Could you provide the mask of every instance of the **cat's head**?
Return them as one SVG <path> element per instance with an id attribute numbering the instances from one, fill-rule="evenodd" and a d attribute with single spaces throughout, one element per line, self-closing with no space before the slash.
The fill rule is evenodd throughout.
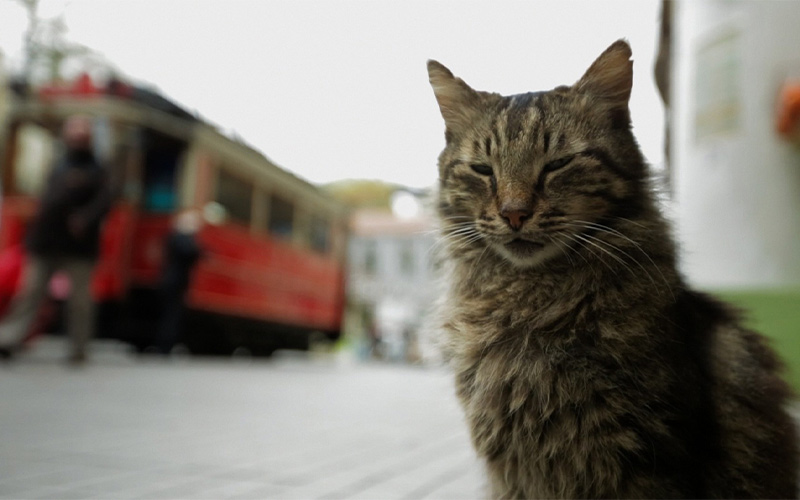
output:
<path id="1" fill-rule="evenodd" d="M 565 252 L 571 246 L 587 246 L 585 233 L 594 225 L 610 226 L 614 218 L 633 217 L 643 201 L 646 172 L 643 159 L 632 133 L 628 104 L 632 85 L 631 51 L 627 42 L 620 40 L 609 46 L 574 85 L 558 87 L 550 91 L 507 96 L 474 90 L 437 61 L 428 61 L 429 78 L 446 125 L 446 145 L 439 158 L 440 181 L 438 207 L 445 234 L 455 246 L 463 249 L 487 247 L 520 268 L 535 266 Z"/>

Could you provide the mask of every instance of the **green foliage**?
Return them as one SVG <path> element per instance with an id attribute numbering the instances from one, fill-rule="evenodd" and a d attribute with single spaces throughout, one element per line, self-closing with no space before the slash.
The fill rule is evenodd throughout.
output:
<path id="1" fill-rule="evenodd" d="M 353 208 L 369 208 L 389 211 L 391 196 L 400 186 L 390 184 L 375 180 L 346 180 L 328 184 L 322 187 L 336 199 L 344 203 Z"/>

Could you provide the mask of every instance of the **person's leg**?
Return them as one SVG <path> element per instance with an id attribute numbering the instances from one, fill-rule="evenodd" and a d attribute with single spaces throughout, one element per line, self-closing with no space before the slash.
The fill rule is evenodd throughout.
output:
<path id="1" fill-rule="evenodd" d="M 183 301 L 183 294 L 177 291 L 161 292 L 162 310 L 157 333 L 156 346 L 161 354 L 169 354 L 174 346 L 176 341 L 179 337 L 182 325 L 182 319 L 184 306 Z"/>
<path id="2" fill-rule="evenodd" d="M 88 342 L 94 337 L 95 321 L 95 304 L 91 292 L 91 280 L 94 262 L 87 259 L 69 259 L 65 261 L 64 269 L 69 276 L 71 284 L 71 292 L 67 301 L 67 331 L 71 341 L 71 347 L 70 360 L 74 362 L 82 362 L 86 360 Z"/>
<path id="3" fill-rule="evenodd" d="M 13 298 L 6 315 L 0 322 L 0 354 L 7 357 L 20 347 L 22 341 L 35 318 L 38 308 L 46 294 L 48 282 L 55 269 L 55 263 L 52 259 L 29 256 L 27 263 L 23 271 L 23 284 L 17 295 Z"/>

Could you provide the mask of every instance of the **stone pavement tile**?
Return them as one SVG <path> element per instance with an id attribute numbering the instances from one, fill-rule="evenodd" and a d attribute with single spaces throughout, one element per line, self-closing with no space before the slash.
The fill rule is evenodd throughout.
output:
<path id="1" fill-rule="evenodd" d="M 27 479 L 14 479 L 12 480 L 4 480 L 0 485 L 0 498 L 20 498 L 24 497 L 26 493 L 40 489 L 57 489 L 56 487 L 50 486 L 39 486 Z"/>
<path id="2" fill-rule="evenodd" d="M 83 500 L 105 495 L 105 498 L 109 498 L 114 495 L 106 491 L 98 490 L 88 487 L 82 486 L 80 487 L 75 487 L 67 489 L 60 489 L 53 492 L 50 498 L 62 500 Z"/>
<path id="3" fill-rule="evenodd" d="M 231 481 L 254 482 L 260 483 L 268 480 L 269 476 L 268 469 L 262 467 L 250 465 L 242 466 L 238 464 L 235 467 L 219 469 L 208 471 L 209 476 Z"/>
<path id="4" fill-rule="evenodd" d="M 253 500 L 276 499 L 288 500 L 291 497 L 287 493 L 286 489 L 273 485 L 262 485 L 261 487 L 245 492 L 235 493 L 225 498 L 233 500 L 235 499 L 240 500 Z"/>
<path id="5" fill-rule="evenodd" d="M 114 481 L 101 481 L 99 482 L 74 483 L 67 485 L 63 485 L 56 487 L 43 487 L 45 492 L 41 497 L 46 498 L 73 499 L 110 498 L 120 499 L 132 497 L 132 492 L 138 492 L 141 488 L 132 483 L 126 483 L 121 487 L 114 487 Z M 20 498 L 27 498 L 30 496 L 37 496 L 32 494 L 26 494 Z"/>
<path id="6" fill-rule="evenodd" d="M 108 477 L 94 482 L 76 486 L 71 491 L 80 492 L 83 498 L 105 498 L 124 499 L 139 498 L 148 491 L 155 489 L 168 487 L 185 480 L 185 478 L 168 474 L 161 474 L 157 471 L 131 471 L 112 477 Z"/>
<path id="7" fill-rule="evenodd" d="M 134 498 L 149 499 L 174 499 L 178 498 L 197 499 L 215 499 L 224 497 L 221 492 L 231 488 L 232 482 L 216 478 L 182 478 L 181 480 L 169 485 L 161 485 L 149 490 L 145 490 L 142 494 Z M 259 485 L 244 485 L 252 489 L 256 489 Z"/>
<path id="8" fill-rule="evenodd" d="M 482 500 L 490 498 L 485 481 L 477 476 L 463 477 L 451 482 L 429 495 L 418 497 L 418 500 Z"/>
<path id="9" fill-rule="evenodd" d="M 72 464 L 48 464 L 39 467 L 38 474 L 34 474 L 24 477 L 24 480 L 32 484 L 45 487 L 69 488 L 74 485 L 78 485 L 82 483 L 91 482 L 110 474 L 115 474 L 107 469 L 71 463 Z"/>
<path id="10" fill-rule="evenodd" d="M 336 450 L 322 450 L 318 452 L 311 448 L 306 453 L 307 457 L 304 462 L 287 464 L 281 464 L 269 470 L 271 480 L 279 484 L 303 486 L 316 481 L 324 480 L 329 483 L 337 482 L 337 478 L 341 478 L 342 484 L 352 480 L 352 471 L 362 469 L 366 467 L 375 466 L 383 461 L 392 459 L 391 454 L 387 452 L 380 439 L 376 438 L 370 447 L 356 445 L 351 449 L 346 451 Z"/>
<path id="11" fill-rule="evenodd" d="M 375 459 L 386 454 L 381 445 L 386 445 L 386 437 L 385 432 L 371 432 L 367 429 L 362 429 L 357 435 L 350 429 L 333 429 L 329 431 L 334 437 L 320 437 L 292 443 L 291 449 L 281 450 L 265 449 L 264 453 L 271 455 L 268 465 L 264 470 L 275 471 L 284 476 L 320 476 L 335 471 L 349 469 L 372 459 L 369 455 L 378 455 Z"/>
<path id="12" fill-rule="evenodd" d="M 279 498 L 284 489 L 278 486 L 252 481 L 232 481 L 217 489 L 213 489 L 208 492 L 211 498 L 228 499 L 250 499 Z"/>
<path id="13" fill-rule="evenodd" d="M 473 457 L 456 473 L 442 479 L 441 483 L 424 495 L 413 493 L 415 499 L 440 499 L 444 500 L 451 499 L 457 500 L 480 499 L 489 498 L 485 474 L 483 467 L 477 458 Z"/>
<path id="14" fill-rule="evenodd" d="M 9 495 L 0 494 L 0 498 L 7 499 L 12 499 L 16 500 L 20 499 L 29 500 L 51 500 L 60 498 L 59 494 L 63 491 L 62 489 L 53 487 L 39 487 L 37 488 L 33 488 L 21 494 Z"/>
<path id="15" fill-rule="evenodd" d="M 361 455 L 340 464 L 336 464 L 326 471 L 313 475 L 296 470 L 291 483 L 285 483 L 285 476 L 277 476 L 275 482 L 293 487 L 293 498 L 346 498 L 357 492 L 367 489 L 399 475 L 410 474 L 414 469 L 425 466 L 427 457 L 445 454 L 453 447 L 453 443 L 461 441 L 461 436 L 450 434 L 436 441 L 420 444 L 409 449 L 400 449 L 387 446 L 386 439 L 376 435 L 371 447 L 363 451 Z"/>
<path id="16" fill-rule="evenodd" d="M 387 490 L 383 485 L 394 480 L 405 481 L 416 481 L 415 476 L 419 469 L 426 466 L 426 458 L 420 455 L 402 456 L 393 456 L 389 455 L 383 460 L 365 463 L 346 471 L 342 471 L 334 475 L 326 475 L 322 480 L 318 480 L 297 491 L 301 493 L 307 492 L 313 497 L 326 499 L 349 498 L 363 491 L 368 490 L 384 494 Z"/>
<path id="17" fill-rule="evenodd" d="M 48 460 L 55 463 L 77 463 L 87 466 L 114 471 L 127 472 L 133 470 L 139 470 L 154 467 L 158 465 L 164 465 L 164 461 L 157 457 L 152 456 L 136 456 L 126 453 L 125 449 L 113 450 L 111 451 L 71 451 L 63 453 L 59 453 L 56 457 L 49 458 Z M 39 457 L 49 452 L 39 450 Z"/>
<path id="18" fill-rule="evenodd" d="M 368 487 L 353 491 L 344 495 L 348 498 L 357 499 L 369 499 L 389 495 L 393 498 L 404 499 L 414 499 L 423 497 L 464 473 L 473 463 L 472 455 L 469 449 L 434 455 L 420 460 L 412 467 L 407 465 L 404 469 L 398 470 L 396 475 L 388 477 L 384 481 L 376 482 Z"/>
<path id="19" fill-rule="evenodd" d="M 20 482 L 26 484 L 30 482 L 28 479 L 35 476 L 41 475 L 43 471 L 47 471 L 52 467 L 62 467 L 56 462 L 48 462 L 44 460 L 33 458 L 22 458 L 16 454 L 6 454 L 0 453 L 0 464 L 2 464 L 2 475 L 0 475 L 0 495 L 2 495 L 7 486 L 7 483 L 16 483 Z M 13 449 L 11 446 L 7 449 Z"/>

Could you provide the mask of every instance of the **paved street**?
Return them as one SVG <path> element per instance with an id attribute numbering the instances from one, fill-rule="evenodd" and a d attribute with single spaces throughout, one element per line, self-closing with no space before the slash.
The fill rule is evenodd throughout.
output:
<path id="1" fill-rule="evenodd" d="M 442 369 L 360 363 L 327 354 L 279 354 L 271 360 L 181 358 L 170 360 L 134 358 L 121 345 L 105 341 L 95 344 L 95 357 L 89 365 L 78 369 L 65 366 L 61 339 L 46 339 L 29 355 L 0 368 L 0 498 L 117 498 L 253 498 L 308 499 L 481 498 L 484 478 L 470 446 L 449 375 Z"/>

